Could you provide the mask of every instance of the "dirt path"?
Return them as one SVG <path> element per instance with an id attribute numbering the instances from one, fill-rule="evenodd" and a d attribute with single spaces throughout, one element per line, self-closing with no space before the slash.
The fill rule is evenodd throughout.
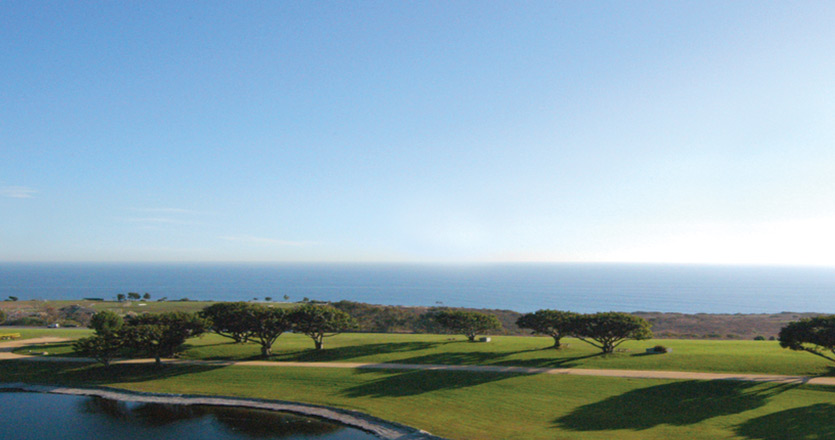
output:
<path id="1" fill-rule="evenodd" d="M 26 346 L 40 344 L 48 344 L 67 341 L 71 340 L 67 338 L 51 337 L 40 337 L 42 338 L 23 339 L 0 342 L 0 360 L 7 359 L 12 359 L 29 358 L 30 356 L 11 353 L 14 349 Z"/>
<path id="2" fill-rule="evenodd" d="M 550 374 L 652 379 L 691 380 L 726 380 L 786 383 L 835 386 L 835 377 L 819 377 L 766 374 L 691 372 L 676 371 L 560 368 L 541 368 L 505 366 L 455 365 L 416 364 L 329 362 L 287 362 L 265 361 L 213 361 L 166 359 L 164 362 L 174 364 L 227 366 L 233 365 L 250 366 L 324 368 L 357 369 L 395 370 L 464 371 L 471 372 L 517 374 Z M 91 359 L 79 358 L 31 356 L 11 353 L 14 348 L 35 344 L 62 342 L 70 339 L 46 337 L 0 343 L 0 359 L 21 359 L 41 361 L 52 361 L 95 362 Z M 154 359 L 132 359 L 128 360 L 115 361 L 114 364 L 152 363 Z"/>

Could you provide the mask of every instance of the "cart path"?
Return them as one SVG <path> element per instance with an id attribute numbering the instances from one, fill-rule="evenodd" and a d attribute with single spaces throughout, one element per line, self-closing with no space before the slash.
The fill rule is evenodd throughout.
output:
<path id="1" fill-rule="evenodd" d="M 725 380 L 784 383 L 835 386 L 835 377 L 821 377 L 768 374 L 689 372 L 683 371 L 563 368 L 543 368 L 512 366 L 466 365 L 410 364 L 386 363 L 324 362 L 237 361 L 228 360 L 198 360 L 164 359 L 165 363 L 178 365 L 249 366 L 356 369 L 395 370 L 459 371 L 488 373 L 572 375 L 646 379 L 693 380 Z M 96 362 L 88 358 L 46 356 L 33 356 L 11 353 L 13 349 L 28 345 L 64 342 L 70 339 L 47 337 L 42 338 L 19 340 L 0 343 L 0 360 L 13 359 L 40 361 L 83 362 Z M 153 363 L 153 359 L 114 360 L 113 364 Z"/>

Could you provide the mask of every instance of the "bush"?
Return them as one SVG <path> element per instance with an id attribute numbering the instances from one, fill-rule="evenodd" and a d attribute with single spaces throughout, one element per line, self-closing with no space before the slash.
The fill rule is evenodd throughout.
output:
<path id="1" fill-rule="evenodd" d="M 666 353 L 670 350 L 668 348 L 662 345 L 657 345 L 652 348 L 652 350 L 653 352 L 658 353 Z"/>
<path id="2" fill-rule="evenodd" d="M 755 339 L 753 340 L 758 341 L 764 341 L 765 339 L 765 337 L 760 335 L 753 338 Z"/>
<path id="3" fill-rule="evenodd" d="M 23 317 L 9 322 L 6 324 L 13 326 L 44 326 L 48 324 L 42 319 L 35 317 L 27 316 L 29 317 Z"/>

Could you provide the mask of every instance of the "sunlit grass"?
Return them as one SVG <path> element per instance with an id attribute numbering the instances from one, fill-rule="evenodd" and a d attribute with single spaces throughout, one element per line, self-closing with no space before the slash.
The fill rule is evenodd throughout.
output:
<path id="1" fill-rule="evenodd" d="M 138 391 L 233 396 L 295 401 L 348 408 L 416 427 L 453 439 L 649 439 L 796 439 L 831 438 L 835 424 L 833 417 L 834 388 L 722 381 L 707 382 L 541 375 L 516 375 L 437 371 L 373 371 L 309 368 L 280 368 L 245 366 L 167 366 L 159 370 L 149 365 L 117 365 L 108 370 L 95 365 L 47 364 L 4 360 L 0 365 L 3 381 L 76 385 L 105 385 Z"/>

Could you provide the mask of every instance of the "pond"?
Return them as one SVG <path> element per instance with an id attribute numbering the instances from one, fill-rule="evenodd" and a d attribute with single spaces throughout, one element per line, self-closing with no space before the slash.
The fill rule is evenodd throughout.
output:
<path id="1" fill-rule="evenodd" d="M 317 419 L 272 411 L 226 407 L 125 402 L 94 397 L 18 392 L 0 392 L 0 414 L 3 420 L 0 424 L 0 440 L 86 440 L 90 439 L 225 440 L 276 439 L 291 440 L 380 440 L 376 436 L 356 429 Z"/>

